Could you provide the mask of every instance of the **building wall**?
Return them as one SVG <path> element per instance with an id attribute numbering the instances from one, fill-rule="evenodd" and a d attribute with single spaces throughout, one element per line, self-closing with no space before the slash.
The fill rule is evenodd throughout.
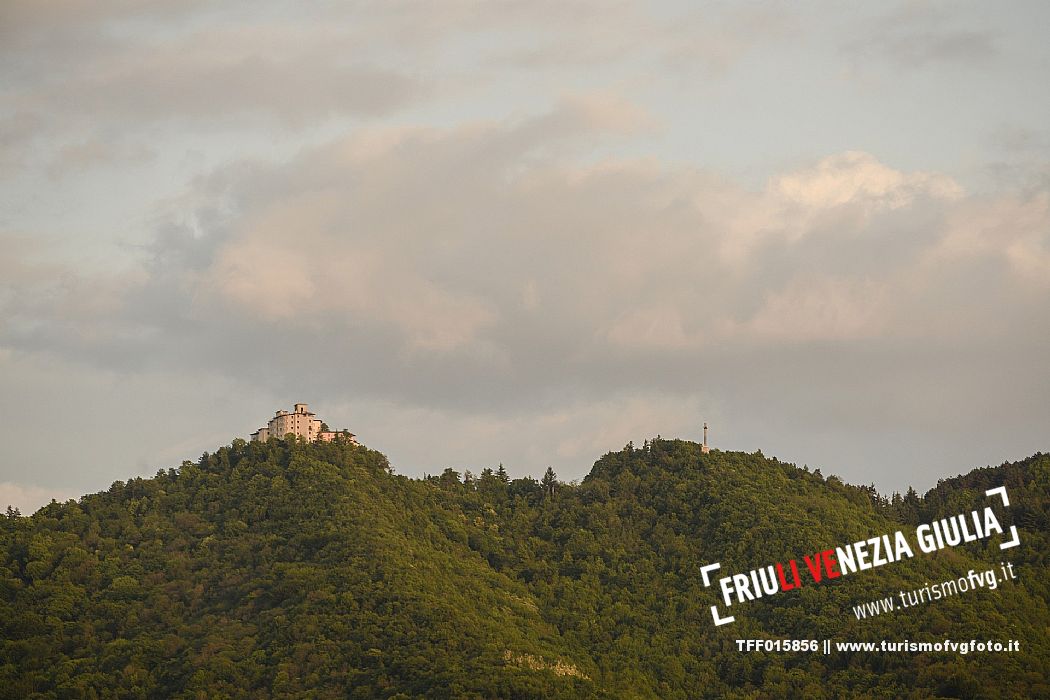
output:
<path id="1" fill-rule="evenodd" d="M 347 439 L 351 443 L 356 445 L 359 444 L 355 436 L 347 431 L 325 431 L 318 433 L 317 441 L 330 442 L 341 436 Z"/>
<path id="2" fill-rule="evenodd" d="M 353 435 L 347 432 L 322 431 L 322 421 L 316 418 L 314 413 L 308 411 L 308 404 L 300 403 L 294 405 L 294 411 L 277 410 L 275 415 L 266 426 L 250 436 L 253 441 L 264 441 L 271 437 L 283 438 L 290 433 L 311 442 L 319 440 L 330 441 L 334 439 L 336 435 L 345 434 L 354 442 Z"/>
<path id="3" fill-rule="evenodd" d="M 275 416 L 268 424 L 270 434 L 282 438 L 289 433 L 312 441 L 313 434 L 312 425 L 313 414 L 309 412 L 306 404 L 296 404 L 292 413 L 282 410 L 277 411 Z"/>

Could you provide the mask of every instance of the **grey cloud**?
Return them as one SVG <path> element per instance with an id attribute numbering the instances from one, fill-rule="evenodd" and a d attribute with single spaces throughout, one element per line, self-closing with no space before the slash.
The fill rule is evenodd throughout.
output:
<path id="1" fill-rule="evenodd" d="M 888 33 L 882 36 L 870 37 L 848 48 L 862 57 L 877 56 L 904 67 L 919 68 L 935 61 L 977 63 L 986 61 L 997 54 L 994 37 L 984 31 L 922 31 L 904 34 Z"/>
<path id="2" fill-rule="evenodd" d="M 72 143 L 62 147 L 47 169 L 48 175 L 53 179 L 79 174 L 89 169 L 142 164 L 155 158 L 157 151 L 142 143 L 135 144 L 121 140 L 113 141 L 101 139 L 90 139 L 76 143 Z"/>
<path id="3" fill-rule="evenodd" d="M 782 31 L 786 21 L 774 11 L 726 11 L 709 8 L 669 14 L 640 3 L 400 3 L 367 7 L 332 5 L 303 8 L 276 3 L 225 5 L 221 8 L 197 3 L 115 3 L 89 7 L 81 3 L 24 3 L 5 3 L 0 76 L 7 85 L 7 110 L 28 114 L 51 142 L 74 148 L 81 142 L 156 135 L 155 126 L 175 124 L 193 131 L 235 132 L 271 125 L 294 132 L 328 120 L 385 116 L 425 101 L 448 101 L 486 85 L 516 78 L 505 57 L 522 50 L 549 67 L 556 65 L 567 86 L 581 69 L 592 69 L 596 62 L 650 65 L 642 70 L 688 71 L 694 65 L 723 68 L 759 41 Z M 457 45 L 465 39 L 478 46 L 467 65 Z M 513 59 L 527 76 L 536 69 Z M 540 36 L 551 42 L 546 48 L 535 49 Z"/>
<path id="4" fill-rule="evenodd" d="M 4 86 L 4 106 L 0 110 L 0 161 L 6 175 L 28 165 L 40 165 L 52 174 L 68 174 L 64 167 L 106 163 L 151 147 L 153 140 L 204 133 L 297 133 L 331 119 L 372 118 L 399 110 L 428 94 L 429 88 L 414 67 L 393 61 L 353 22 L 282 16 L 290 9 L 227 5 L 220 9 L 185 3 L 134 3 L 89 7 L 82 3 L 5 3 L 0 44 L 0 81 Z"/>
<path id="5" fill-rule="evenodd" d="M 994 148 L 998 156 L 984 166 L 984 174 L 990 189 L 1008 190 L 1026 192 L 1032 195 L 1046 190 L 1050 184 L 1050 135 L 1044 127 L 1040 129 L 1024 127 L 1014 123 L 1000 125 L 988 133 L 986 139 Z"/>
<path id="6" fill-rule="evenodd" d="M 988 140 L 1001 150 L 1011 154 L 1037 154 L 1045 157 L 1050 154 L 1050 136 L 1045 129 L 1039 129 L 1028 128 L 1015 124 L 1003 124 L 989 133 Z"/>
<path id="7" fill-rule="evenodd" d="M 124 278 L 93 280 L 74 276 L 61 284 L 16 287 L 0 342 L 19 353 L 41 353 L 124 371 L 217 374 L 312 400 L 395 406 L 383 415 L 435 412 L 461 427 L 489 416 L 497 433 L 516 421 L 529 426 L 571 404 L 582 417 L 594 406 L 641 401 L 658 417 L 674 406 L 721 414 L 727 423 L 748 427 L 734 437 L 753 441 L 766 427 L 785 455 L 804 449 L 831 462 L 841 459 L 847 433 L 859 449 L 878 455 L 878 441 L 864 431 L 873 424 L 958 442 L 984 421 L 983 398 L 999 389 L 998 417 L 1029 437 L 1045 415 L 1050 324 L 1044 313 L 1050 290 L 1037 271 L 1050 264 L 1047 193 L 1029 197 L 969 197 L 942 175 L 899 172 L 861 153 L 837 156 L 771 181 L 763 191 L 749 190 L 691 168 L 634 160 L 578 161 L 579 146 L 633 124 L 631 105 L 582 99 L 531 119 L 455 127 L 367 129 L 275 165 L 244 165 L 218 171 L 184 199 L 197 214 L 172 218 L 160 231 L 141 270 Z M 824 444 L 793 436 L 815 425 L 830 436 Z M 907 473 L 879 477 L 900 486 Z M 640 407 L 636 425 L 653 426 Z"/>
<path id="8" fill-rule="evenodd" d="M 843 45 L 843 51 L 859 68 L 861 63 L 872 58 L 878 58 L 900 68 L 919 69 L 935 63 L 956 64 L 967 66 L 986 64 L 1000 53 L 998 37 L 994 31 L 981 27 L 959 26 L 958 15 L 950 7 L 921 2 L 907 4 L 885 15 L 881 20 L 867 24 L 857 31 L 857 37 Z"/>
<path id="9" fill-rule="evenodd" d="M 541 30 L 539 42 L 531 33 L 511 34 L 506 46 L 495 52 L 494 62 L 502 67 L 530 70 L 555 69 L 563 72 L 582 67 L 599 73 L 612 65 L 631 63 L 643 65 L 648 70 L 683 77 L 721 75 L 756 46 L 792 35 L 798 31 L 797 20 L 784 9 L 770 6 L 748 7 L 705 5 L 666 11 L 645 3 L 569 3 L 564 6 L 533 13 L 530 24 Z"/>
<path id="10" fill-rule="evenodd" d="M 20 171 L 34 140 L 41 134 L 41 127 L 37 115 L 25 111 L 9 113 L 6 117 L 0 116 L 0 178 Z"/>
<path id="11" fill-rule="evenodd" d="M 421 88 L 413 78 L 345 56 L 338 45 L 292 47 L 285 42 L 269 47 L 262 38 L 254 45 L 244 37 L 216 35 L 194 36 L 165 47 L 127 47 L 26 89 L 15 98 L 26 110 L 35 109 L 39 119 L 52 128 L 103 119 L 102 125 L 113 122 L 134 130 L 156 122 L 187 121 L 221 129 L 232 128 L 235 118 L 242 126 L 245 119 L 274 119 L 295 124 L 324 118 L 337 114 L 381 114 L 403 105 Z M 222 50 L 228 44 L 237 50 Z"/>
<path id="12" fill-rule="evenodd" d="M 208 119 L 220 125 L 232 117 L 257 117 L 266 115 L 293 122 L 326 117 L 338 113 L 381 114 L 403 104 L 418 87 L 412 79 L 390 71 L 369 66 L 326 62 L 318 55 L 294 56 L 245 56 L 228 59 L 197 60 L 193 57 L 194 47 L 177 47 L 170 55 L 132 57 L 133 62 L 117 67 L 107 75 L 95 77 L 80 76 L 56 88 L 47 98 L 52 104 L 63 105 L 92 114 L 113 114 L 151 121 Z"/>

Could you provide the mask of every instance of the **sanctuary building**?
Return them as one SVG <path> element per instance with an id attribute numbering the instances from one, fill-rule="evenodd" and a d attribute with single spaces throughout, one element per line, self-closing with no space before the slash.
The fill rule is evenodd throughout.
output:
<path id="1" fill-rule="evenodd" d="M 308 411 L 308 404 L 302 403 L 296 403 L 292 412 L 284 410 L 278 410 L 273 418 L 269 420 L 268 424 L 250 435 L 252 441 L 265 441 L 272 437 L 283 438 L 288 434 L 292 434 L 309 442 L 320 441 L 330 442 L 340 435 L 346 438 L 352 443 L 357 444 L 355 436 L 347 430 L 339 431 L 328 430 L 322 420 L 318 419 L 314 413 Z"/>

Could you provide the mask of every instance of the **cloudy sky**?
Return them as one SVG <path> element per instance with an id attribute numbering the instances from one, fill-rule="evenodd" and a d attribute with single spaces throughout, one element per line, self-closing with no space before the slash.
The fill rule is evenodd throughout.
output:
<path id="1" fill-rule="evenodd" d="M 1050 6 L 1043 2 L 754 3 L 544 2 L 207 3 L 169 0 L 104 2 L 3 0 L 0 20 L 0 500 L 28 509 L 181 463 L 255 430 L 276 410 L 304 400 L 333 427 L 348 427 L 408 475 L 505 464 L 515 477 L 553 466 L 563 479 L 581 478 L 600 454 L 658 434 L 696 439 L 707 419 L 715 446 L 771 454 L 889 492 L 1050 448 L 1050 47 Z"/>

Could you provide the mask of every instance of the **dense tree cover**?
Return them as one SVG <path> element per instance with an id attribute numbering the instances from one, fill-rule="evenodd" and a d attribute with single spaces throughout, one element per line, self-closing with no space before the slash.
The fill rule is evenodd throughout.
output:
<path id="1" fill-rule="evenodd" d="M 1044 455 L 942 482 L 922 499 L 916 493 L 890 498 L 757 454 L 702 452 L 695 443 L 658 439 L 602 456 L 582 484 L 564 484 L 550 468 L 542 479 L 511 479 L 504 466 L 411 479 L 394 474 L 381 453 L 345 442 L 310 444 L 278 440 L 234 444 L 150 478 L 115 483 L 109 491 L 46 507 L 29 517 L 0 516 L 0 695 L 23 698 L 108 697 L 518 697 L 1046 697 L 1048 676 L 1047 543 L 1050 458 Z M 720 560 L 725 572 L 741 572 L 978 507 L 986 488 L 1005 483 L 1011 492 L 1011 521 L 1022 527 L 1023 546 L 1002 554 L 994 542 L 982 541 L 758 600 L 736 610 L 737 623 L 715 628 L 708 612 L 718 593 L 703 586 L 699 567 Z M 1016 654 L 741 653 L 734 639 L 779 637 L 847 640 L 1021 639 Z M 853 605 L 997 565 L 1005 557 L 1016 565 L 1017 581 L 866 620 L 855 619 Z"/>

